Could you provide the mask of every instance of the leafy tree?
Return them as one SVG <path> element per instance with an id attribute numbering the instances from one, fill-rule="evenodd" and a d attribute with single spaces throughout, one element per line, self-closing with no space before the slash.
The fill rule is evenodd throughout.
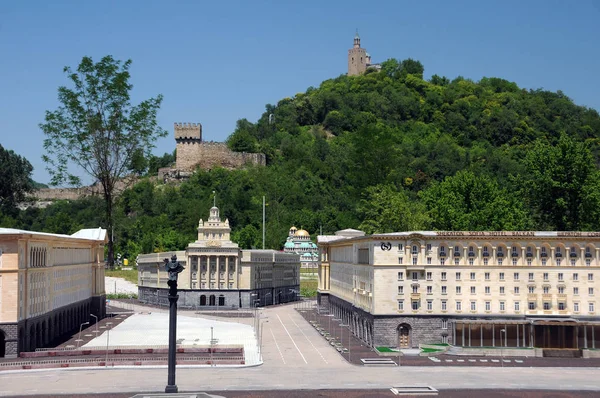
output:
<path id="1" fill-rule="evenodd" d="M 500 188 L 495 180 L 487 176 L 477 176 L 471 171 L 460 171 L 455 176 L 447 177 L 441 182 L 432 184 L 429 188 L 421 192 L 421 196 L 435 229 L 440 230 L 526 230 L 530 228 L 530 220 L 522 203 L 516 195 L 511 195 L 507 190 Z"/>
<path id="2" fill-rule="evenodd" d="M 155 140 L 168 133 L 157 125 L 156 115 L 162 101 L 162 95 L 143 101 L 137 105 L 131 105 L 130 92 L 133 86 L 129 83 L 131 59 L 125 62 L 117 61 L 110 56 L 106 56 L 96 63 L 89 57 L 84 57 L 75 71 L 66 66 L 64 70 L 73 87 L 60 86 L 57 92 L 60 104 L 58 110 L 46 112 L 45 123 L 39 124 L 46 136 L 44 147 L 47 153 L 43 158 L 52 177 L 52 184 L 56 185 L 66 183 L 80 186 L 81 180 L 73 170 L 81 171 L 92 177 L 101 184 L 103 196 L 105 202 L 106 226 L 109 233 L 108 252 L 108 261 L 111 268 L 114 263 L 112 230 L 113 224 L 113 209 L 117 184 L 129 171 L 133 155 L 141 151 L 148 157 Z"/>
<path id="3" fill-rule="evenodd" d="M 5 213 L 13 213 L 17 205 L 21 202 L 25 200 L 25 194 L 33 190 L 33 182 L 31 179 L 31 175 L 33 168 L 27 159 L 18 155 L 11 150 L 7 150 L 0 144 L 0 212 Z"/>
<path id="4" fill-rule="evenodd" d="M 389 185 L 378 185 L 367 188 L 366 198 L 361 201 L 358 211 L 362 215 L 363 221 L 358 227 L 369 234 L 400 231 L 421 230 L 427 229 L 430 222 L 421 203 L 410 200 L 406 192 L 396 189 Z"/>
<path id="5" fill-rule="evenodd" d="M 237 231 L 232 234 L 232 241 L 237 242 L 240 247 L 244 249 L 261 248 L 261 237 L 259 232 L 257 228 L 253 225 L 249 224 Z"/>
<path id="6" fill-rule="evenodd" d="M 233 151 L 240 152 L 248 152 L 252 153 L 257 151 L 257 141 L 248 131 L 244 130 L 237 131 L 228 138 L 227 143 L 228 147 Z"/>
<path id="7" fill-rule="evenodd" d="M 147 159 L 148 163 L 148 175 L 157 175 L 158 169 L 166 167 L 170 167 L 176 160 L 176 149 L 171 153 L 165 153 L 160 157 L 152 155 Z"/>
<path id="8" fill-rule="evenodd" d="M 146 171 L 148 167 L 148 161 L 144 155 L 142 148 L 137 148 L 132 155 L 130 161 L 129 170 L 135 174 L 139 175 L 143 175 Z"/>
<path id="9" fill-rule="evenodd" d="M 597 188 L 597 182 L 595 175 L 597 171 L 591 151 L 585 143 L 577 142 L 563 133 L 555 146 L 539 139 L 527 154 L 525 160 L 528 176 L 523 182 L 524 189 L 528 202 L 533 206 L 538 222 L 545 228 L 561 230 L 577 230 L 582 228 L 588 215 L 583 209 L 594 209 L 590 202 L 596 203 L 592 187 Z"/>

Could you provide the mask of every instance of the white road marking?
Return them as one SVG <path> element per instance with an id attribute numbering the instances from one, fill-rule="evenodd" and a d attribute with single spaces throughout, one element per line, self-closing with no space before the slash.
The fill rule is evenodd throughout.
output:
<path id="1" fill-rule="evenodd" d="M 279 315 L 280 314 L 276 314 L 282 326 L 290 338 L 292 342 L 296 348 L 306 365 L 308 363 L 305 358 L 301 351 L 294 340 L 286 327 L 282 321 Z"/>
<path id="2" fill-rule="evenodd" d="M 295 321 L 293 319 L 291 315 L 289 315 L 289 317 L 292 322 L 298 329 L 315 350 L 320 356 L 327 365 L 328 363 L 328 362 L 323 355 L 317 348 L 314 344 L 308 337 Z"/>
<path id="3" fill-rule="evenodd" d="M 283 353 L 282 353 L 278 344 L 271 328 L 269 328 L 270 333 L 271 332 L 274 342 L 284 364 L 286 364 Z"/>

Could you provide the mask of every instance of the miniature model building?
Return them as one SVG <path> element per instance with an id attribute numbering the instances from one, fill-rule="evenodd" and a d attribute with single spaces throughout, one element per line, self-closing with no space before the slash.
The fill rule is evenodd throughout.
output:
<path id="1" fill-rule="evenodd" d="M 38 348 L 51 346 L 65 336 L 77 330 L 83 322 L 94 321 L 90 317 L 91 313 L 101 320 L 105 315 L 106 303 L 104 285 L 104 245 L 107 240 L 105 230 L 99 228 L 81 230 L 72 235 L 53 234 L 6 228 L 0 228 L 0 357 L 16 357 L 21 351 L 33 351 Z"/>
<path id="2" fill-rule="evenodd" d="M 284 253 L 273 250 L 240 250 L 239 246 L 230 240 L 229 220 L 221 221 L 218 208 L 213 206 L 207 221 L 200 219 L 198 227 L 198 239 L 190 244 L 182 251 L 138 255 L 138 288 L 140 301 L 153 304 L 168 305 L 167 273 L 164 268 L 164 260 L 175 254 L 185 269 L 178 277 L 179 293 L 179 306 L 185 308 L 245 308 L 283 303 L 296 300 L 298 296 L 300 277 L 300 256 L 293 253 Z"/>
<path id="3" fill-rule="evenodd" d="M 575 353 L 600 348 L 600 323 L 598 295 L 600 272 L 600 233 L 596 232 L 505 231 L 477 232 L 437 232 L 429 231 L 389 233 L 366 236 L 359 231 L 339 231 L 336 235 L 318 237 L 320 256 L 318 298 L 320 305 L 330 307 L 330 312 L 350 325 L 354 334 L 370 346 L 415 347 L 424 343 L 444 343 L 464 347 L 506 347 L 534 350 L 532 348 L 571 350 Z"/>
<path id="4" fill-rule="evenodd" d="M 284 253 L 294 253 L 300 255 L 301 261 L 301 268 L 310 269 L 316 269 L 318 266 L 318 260 L 319 258 L 317 245 L 311 241 L 309 232 L 303 229 L 298 230 L 294 225 L 289 229 L 289 234 L 284 245 Z"/>

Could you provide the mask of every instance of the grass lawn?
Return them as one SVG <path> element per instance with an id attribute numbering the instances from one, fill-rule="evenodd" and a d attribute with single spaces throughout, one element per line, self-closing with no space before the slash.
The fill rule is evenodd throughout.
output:
<path id="1" fill-rule="evenodd" d="M 136 269 L 130 270 L 125 270 L 115 269 L 113 270 L 105 270 L 105 276 L 115 277 L 120 278 L 122 278 L 128 281 L 137 285 L 138 281 L 138 273 Z"/>
<path id="2" fill-rule="evenodd" d="M 306 297 L 316 297 L 317 294 L 318 280 L 311 280 L 301 279 L 300 284 L 300 294 Z"/>
<path id="3" fill-rule="evenodd" d="M 380 352 L 398 352 L 398 350 L 396 349 L 392 349 L 388 347 L 380 346 L 382 347 L 376 347 L 376 350 Z"/>
<path id="4" fill-rule="evenodd" d="M 301 274 L 310 275 L 318 276 L 318 271 L 315 267 L 315 269 L 309 269 L 301 268 L 300 271 Z"/>
<path id="5" fill-rule="evenodd" d="M 427 353 L 440 352 L 445 351 L 442 349 L 424 348 L 423 348 L 422 347 L 421 352 Z"/>

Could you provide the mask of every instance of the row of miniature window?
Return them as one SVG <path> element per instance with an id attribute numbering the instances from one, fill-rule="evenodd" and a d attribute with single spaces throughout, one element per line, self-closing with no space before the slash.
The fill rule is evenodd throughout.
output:
<path id="1" fill-rule="evenodd" d="M 482 257 L 490 257 L 491 246 L 483 246 L 482 251 Z M 447 257 L 447 248 L 443 245 L 439 247 L 439 257 Z M 569 250 L 569 257 L 578 257 L 576 246 L 571 246 Z M 502 246 L 497 246 L 496 257 L 505 257 L 504 250 Z M 530 246 L 526 246 L 526 257 L 533 257 L 534 247 Z M 511 257 L 519 257 L 519 251 L 518 247 L 514 246 L 511 249 Z M 458 245 L 454 247 L 454 257 L 461 257 L 461 247 Z M 468 257 L 475 257 L 475 250 L 473 246 L 468 246 Z M 561 247 L 557 246 L 555 249 L 555 257 L 562 257 L 563 253 Z M 585 249 L 585 257 L 593 257 L 592 248 L 588 246 Z M 548 255 L 546 246 L 541 246 L 540 251 L 541 257 L 547 257 Z M 412 245 L 411 253 L 414 255 L 418 255 L 419 251 L 419 245 Z M 432 244 L 427 244 L 426 249 L 429 253 L 432 249 Z M 398 244 L 398 250 L 400 251 L 404 250 L 404 244 Z"/>
<path id="2" fill-rule="evenodd" d="M 412 280 L 416 281 L 422 278 L 422 273 L 414 270 L 411 274 Z M 426 280 L 433 280 L 433 272 L 429 271 L 425 273 Z M 513 278 L 516 282 L 520 280 L 520 272 L 513 272 Z M 397 272 L 398 280 L 400 281 L 404 280 L 404 271 Z M 562 271 L 556 274 L 559 281 L 563 281 L 565 275 Z M 455 272 L 455 279 L 458 281 L 462 280 L 462 272 Z M 477 276 L 476 272 L 470 272 L 469 277 L 470 280 L 475 281 Z M 579 281 L 579 273 L 575 272 L 572 275 L 572 281 Z M 587 273 L 587 281 L 594 281 L 594 273 Z M 499 272 L 498 275 L 500 281 L 505 281 L 505 272 Z M 528 281 L 534 281 L 534 272 L 528 272 Z M 441 280 L 447 280 L 447 272 L 445 271 L 440 273 Z M 549 273 L 545 271 L 542 275 L 545 282 L 549 280 Z M 490 280 L 491 274 L 490 272 L 484 272 L 484 280 Z"/>
<path id="3" fill-rule="evenodd" d="M 209 288 L 214 289 L 216 288 L 216 283 L 214 282 L 210 282 Z M 220 282 L 219 285 L 219 289 L 225 289 L 225 284 L 224 282 Z M 228 288 L 231 289 L 233 289 L 234 285 L 233 281 L 228 283 Z M 201 288 L 203 289 L 207 287 L 207 283 L 205 282 L 201 282 Z M 192 287 L 193 289 L 197 287 L 197 283 L 196 282 L 192 282 Z"/>
<path id="4" fill-rule="evenodd" d="M 555 259 L 556 266 L 562 266 L 562 258 L 559 257 Z M 474 258 L 469 256 L 468 261 L 468 265 L 472 266 L 475 265 Z M 497 265 L 504 265 L 503 257 L 497 257 Z M 591 266 L 591 258 L 585 258 L 585 266 Z M 439 260 L 441 266 L 446 265 L 446 260 L 443 256 Z M 413 256 L 412 261 L 412 265 L 418 265 L 418 258 Z M 485 266 L 489 265 L 489 260 L 486 256 L 483 259 L 483 265 Z M 547 266 L 547 260 L 543 257 L 541 260 L 541 266 Z M 526 260 L 528 266 L 532 266 L 533 264 L 532 258 L 527 258 Z M 576 265 L 576 259 L 571 257 L 570 262 L 571 267 Z M 427 265 L 432 265 L 432 258 L 427 256 L 426 261 Z M 516 257 L 512 257 L 512 265 L 518 265 L 518 261 Z M 454 259 L 454 265 L 460 265 L 460 260 L 457 256 Z M 404 262 L 403 257 L 399 257 L 399 263 L 401 266 Z"/>
<path id="5" fill-rule="evenodd" d="M 416 311 L 421 308 L 421 302 L 417 300 L 411 300 L 411 309 Z M 558 302 L 557 309 L 560 311 L 567 311 L 567 302 Z M 542 307 L 546 311 L 552 310 L 552 303 L 548 301 L 544 301 Z M 426 311 L 433 311 L 433 300 L 426 300 Z M 537 310 L 537 303 L 534 301 L 529 301 L 528 304 L 528 310 Z M 455 301 L 455 310 L 458 312 L 462 311 L 462 301 Z M 591 313 L 595 312 L 595 302 L 588 302 L 588 311 Z M 580 302 L 573 302 L 573 312 L 578 313 L 580 310 Z M 477 311 L 477 301 L 470 301 L 470 311 Z M 499 301 L 499 311 L 506 311 L 506 301 Z M 521 311 L 521 303 L 518 301 L 514 301 L 514 311 Z M 404 311 L 404 300 L 398 300 L 398 311 Z M 441 311 L 447 311 L 447 300 L 441 300 Z M 485 311 L 490 312 L 492 306 L 491 301 L 485 301 Z"/>
<path id="6" fill-rule="evenodd" d="M 543 294 L 550 294 L 550 286 L 542 286 Z M 558 294 L 565 294 L 565 286 L 558 286 L 557 289 Z M 462 294 L 462 286 L 455 286 L 455 293 L 458 295 Z M 520 293 L 520 286 L 514 286 L 512 293 L 516 295 Z M 426 291 L 428 295 L 433 294 L 433 286 L 426 286 Z M 535 294 L 535 286 L 528 286 L 528 294 Z M 484 291 L 486 295 L 492 294 L 490 286 L 485 286 Z M 404 295 L 404 286 L 398 286 L 398 295 Z M 594 287 L 588 287 L 588 296 L 594 296 Z M 413 294 L 419 293 L 419 287 L 413 284 L 412 289 Z M 447 286 L 443 285 L 441 288 L 441 294 L 443 295 L 447 294 Z M 476 294 L 476 286 L 470 286 L 470 294 Z M 505 286 L 499 286 L 499 294 L 505 294 Z M 573 287 L 573 294 L 577 296 L 579 293 L 579 287 Z"/>

